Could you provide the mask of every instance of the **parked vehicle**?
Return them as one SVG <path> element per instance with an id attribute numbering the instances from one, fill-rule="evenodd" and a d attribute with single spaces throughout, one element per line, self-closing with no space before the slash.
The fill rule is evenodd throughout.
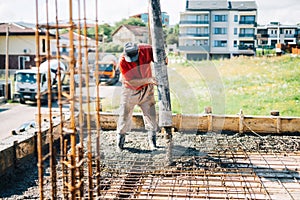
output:
<path id="1" fill-rule="evenodd" d="M 99 82 L 100 83 L 104 83 L 110 85 L 112 85 L 118 82 L 119 80 L 120 73 L 119 68 L 117 64 L 117 59 L 115 56 L 111 55 L 106 55 L 102 60 L 95 64 L 95 68 L 96 66 L 98 70 L 98 74 L 96 74 L 97 71 L 95 70 L 95 77 L 98 76 Z"/>
<path id="2" fill-rule="evenodd" d="M 14 99 L 19 99 L 20 104 L 24 104 L 26 100 L 36 101 L 36 97 L 38 90 L 37 80 L 38 74 L 38 67 L 34 67 L 30 69 L 19 70 L 15 72 L 14 79 L 15 83 L 14 84 Z M 66 67 L 61 61 L 53 60 L 43 62 L 40 66 L 40 70 L 39 74 L 40 78 L 40 92 L 42 101 L 47 101 L 48 97 L 48 83 L 50 82 L 51 87 L 53 95 L 57 94 L 57 77 L 58 67 L 60 67 L 61 73 L 61 79 L 63 83 L 65 76 L 63 71 L 66 71 Z M 68 90 L 69 86 L 63 85 L 63 90 Z M 48 74 L 48 69 L 50 66 L 50 80 Z"/>

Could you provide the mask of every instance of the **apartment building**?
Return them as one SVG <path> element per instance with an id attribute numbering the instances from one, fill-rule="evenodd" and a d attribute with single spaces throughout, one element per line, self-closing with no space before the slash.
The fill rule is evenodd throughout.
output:
<path id="1" fill-rule="evenodd" d="M 142 13 L 138 14 L 135 15 L 129 17 L 133 18 L 140 18 L 147 26 L 148 24 L 149 18 L 148 13 Z M 162 25 L 165 27 L 168 27 L 169 25 L 170 20 L 170 16 L 165 12 L 161 12 L 162 21 Z"/>
<path id="2" fill-rule="evenodd" d="M 225 58 L 229 58 L 233 56 L 246 55 L 254 55 L 254 48 L 256 44 L 257 6 L 255 1 L 239 1 L 217 0 L 186 0 L 186 10 L 180 13 L 180 23 L 179 48 L 180 54 L 190 60 L 197 60 Z"/>
<path id="3" fill-rule="evenodd" d="M 279 22 L 271 22 L 270 24 L 266 25 L 258 26 L 257 29 L 257 45 L 258 47 L 269 48 L 275 48 L 277 43 L 278 44 L 291 45 L 295 45 L 297 44 L 299 40 L 300 30 L 300 26 L 298 25 L 286 25 L 282 24 Z"/>

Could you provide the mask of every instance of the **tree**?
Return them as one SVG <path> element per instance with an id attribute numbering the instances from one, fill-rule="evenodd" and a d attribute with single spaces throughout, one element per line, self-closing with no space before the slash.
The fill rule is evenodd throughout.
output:
<path id="1" fill-rule="evenodd" d="M 124 19 L 120 21 L 115 23 L 115 26 L 114 30 L 115 30 L 121 26 L 122 25 L 126 25 L 141 26 L 146 26 L 146 24 L 139 18 L 135 18 L 131 17 L 133 18 Z"/>
<path id="2" fill-rule="evenodd" d="M 107 24 L 100 25 L 99 28 L 100 38 L 99 38 L 102 42 L 104 37 L 105 38 L 106 42 L 111 42 L 112 40 L 111 35 L 113 30 L 113 26 L 112 28 L 109 24 L 105 23 Z"/>
<path id="3" fill-rule="evenodd" d="M 166 32 L 166 43 L 169 44 L 177 44 L 178 46 L 179 30 L 179 24 L 174 25 L 176 26 L 167 29 Z"/>
<path id="4" fill-rule="evenodd" d="M 110 42 L 112 40 L 111 38 L 111 34 L 113 29 L 114 28 L 109 25 L 110 24 L 104 23 L 106 24 L 102 24 L 98 26 L 98 30 L 99 40 L 102 42 L 104 37 L 106 42 Z M 87 33 L 88 37 L 96 39 L 95 38 L 95 27 L 93 27 L 88 29 L 87 28 Z"/>

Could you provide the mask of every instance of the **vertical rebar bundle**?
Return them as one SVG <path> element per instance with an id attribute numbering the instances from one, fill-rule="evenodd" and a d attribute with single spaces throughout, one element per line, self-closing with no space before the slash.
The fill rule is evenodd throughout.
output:
<path id="1" fill-rule="evenodd" d="M 44 94 L 40 93 L 40 85 L 41 81 L 40 76 L 37 77 L 38 91 L 37 97 L 38 115 L 38 125 L 39 129 L 37 134 L 38 142 L 38 155 L 39 177 L 40 198 L 44 200 L 45 194 L 45 190 L 44 186 L 45 178 L 45 164 L 50 166 L 51 199 L 56 199 L 58 191 L 63 193 L 65 198 L 71 199 L 82 198 L 87 190 L 89 199 L 92 199 L 94 194 L 93 169 L 93 159 L 96 155 L 92 155 L 91 134 L 91 119 L 89 118 L 91 110 L 91 106 L 96 104 L 96 110 L 99 110 L 100 101 L 98 91 L 95 99 L 91 101 L 89 84 L 91 84 L 90 78 L 89 49 L 95 49 L 95 54 L 96 62 L 98 59 L 98 10 L 98 2 L 95 0 L 95 11 L 87 10 L 87 3 L 92 3 L 84 0 L 74 0 L 64 1 L 64 5 L 58 4 L 57 0 L 54 1 L 46 0 L 44 4 L 36 0 L 36 65 L 39 69 L 40 64 L 44 61 L 56 60 L 67 65 L 67 71 L 61 71 L 58 63 L 57 82 L 55 86 L 48 80 L 47 100 L 49 109 L 48 114 L 48 131 L 46 135 L 43 134 L 42 129 L 45 125 L 42 120 L 41 106 L 42 106 L 41 98 Z M 59 147 L 55 145 L 53 117 L 53 100 L 57 100 L 60 122 Z M 95 26 L 94 43 L 89 42 L 89 38 L 87 32 L 90 25 L 88 21 Z M 96 113 L 96 123 L 98 139 L 100 141 L 100 131 L 99 112 Z M 61 43 L 61 35 L 65 32 L 67 32 L 68 41 L 66 45 Z M 59 160 L 61 164 L 61 177 L 57 177 L 56 164 Z M 62 177 L 63 183 L 62 188 L 57 188 L 57 179 Z M 50 62 L 48 62 L 48 75 L 47 79 L 51 81 L 51 69 Z M 96 13 L 94 20 L 89 20 L 87 14 L 92 12 Z M 68 107 L 69 120 L 65 120 L 65 107 Z M 75 76 L 79 76 L 79 89 L 75 85 Z M 55 13 L 55 19 L 50 19 L 50 14 Z M 84 183 L 83 178 L 88 176 L 88 183 Z M 96 168 L 100 170 L 100 163 L 98 159 Z M 46 22 L 41 23 L 39 18 L 46 19 Z M 82 142 L 86 136 L 88 139 L 87 143 Z M 67 80 L 61 80 L 62 76 L 67 77 Z M 60 20 L 60 18 L 67 17 L 68 20 Z M 61 50 L 67 48 L 67 53 Z M 59 13 L 63 9 L 66 13 Z M 47 143 L 49 148 L 44 148 Z M 97 149 L 100 149 L 98 141 Z M 86 166 L 88 170 L 87 174 L 85 170 Z M 46 6 L 41 9 L 41 5 Z M 83 85 L 88 85 L 84 89 Z M 100 158 L 99 153 L 96 158 Z M 88 189 L 84 187 L 88 185 Z M 66 4 L 68 9 L 65 8 Z"/>
<path id="2" fill-rule="evenodd" d="M 57 60 L 67 65 L 67 71 L 57 70 L 57 83 L 53 86 L 48 81 L 47 100 L 48 113 L 42 113 L 42 97 L 46 95 L 40 91 L 41 76 L 37 76 L 38 87 L 37 104 L 38 112 L 37 116 L 38 128 L 37 132 L 39 199 L 199 199 L 297 199 L 300 195 L 300 157 L 299 136 L 291 137 L 268 137 L 246 136 L 242 134 L 232 135 L 224 135 L 211 131 L 201 134 L 196 131 L 188 134 L 177 132 L 171 128 L 171 124 L 162 123 L 162 127 L 166 128 L 167 135 L 158 134 L 158 150 L 154 152 L 142 148 L 146 142 L 143 131 L 132 132 L 128 138 L 128 148 L 121 153 L 115 152 L 114 146 L 116 142 L 114 131 L 101 130 L 100 116 L 100 92 L 99 77 L 91 73 L 94 64 L 99 62 L 99 38 L 98 9 L 99 5 L 97 0 L 67 0 L 63 1 L 53 0 L 45 0 L 43 5 L 40 0 L 36 0 L 36 65 L 39 69 L 40 64 L 46 60 Z M 94 40 L 90 40 L 88 32 L 90 27 L 94 28 Z M 94 3 L 94 10 L 88 10 L 87 5 Z M 94 56 L 94 63 L 89 63 L 89 56 Z M 79 77 L 79 82 L 76 86 L 75 77 Z M 98 74 L 98 70 L 96 66 L 93 73 Z M 51 69 L 48 65 L 48 80 Z M 165 136 L 168 144 L 162 142 Z M 68 42 L 64 41 L 64 37 L 68 37 Z M 241 114 L 241 126 L 244 119 Z M 164 165 L 167 158 L 168 166 Z M 52 19 L 50 13 L 55 13 Z M 58 12 L 64 9 L 64 13 Z M 94 15 L 94 19 L 88 18 Z M 61 79 L 66 76 L 66 80 Z"/>

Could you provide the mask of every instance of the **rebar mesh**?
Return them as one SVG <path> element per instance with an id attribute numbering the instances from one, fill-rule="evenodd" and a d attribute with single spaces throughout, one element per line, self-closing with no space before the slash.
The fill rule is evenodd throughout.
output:
<path id="1" fill-rule="evenodd" d="M 122 152 L 115 152 L 115 131 L 101 131 L 100 122 L 100 104 L 98 78 L 90 79 L 88 58 L 91 53 L 89 49 L 94 49 L 95 63 L 99 58 L 98 53 L 98 21 L 97 16 L 92 21 L 95 28 L 94 43 L 88 43 L 87 32 L 88 28 L 86 14 L 86 1 L 75 1 L 69 0 L 69 23 L 59 21 L 59 16 L 55 16 L 55 24 L 50 24 L 51 19 L 47 19 L 47 23 L 39 23 L 39 5 L 37 0 L 37 29 L 43 29 L 48 34 L 41 36 L 37 30 L 37 67 L 43 58 L 63 60 L 68 64 L 68 71 L 70 91 L 62 91 L 62 83 L 58 80 L 58 92 L 57 97 L 61 122 L 59 134 L 54 136 L 52 119 L 49 123 L 50 130 L 47 135 L 42 135 L 41 127 L 38 134 L 39 182 L 40 199 L 205 199 L 300 199 L 300 177 L 299 173 L 300 157 L 299 136 L 265 136 L 265 137 L 211 133 L 200 134 L 196 132 L 185 133 L 173 132 L 172 157 L 171 164 L 168 160 L 164 134 L 158 134 L 158 150 L 153 152 L 146 148 L 146 133 L 140 131 L 129 133 L 126 143 L 126 149 Z M 69 33 L 69 42 L 67 46 L 61 44 L 60 39 L 61 31 L 67 29 Z M 41 39 L 46 39 L 47 48 L 45 52 L 39 52 Z M 48 101 L 49 113 L 52 113 L 51 90 L 49 85 L 48 92 Z M 74 76 L 77 74 L 85 79 L 80 79 L 79 86 L 75 87 Z M 41 103 L 38 97 L 39 127 L 41 126 Z M 50 41 L 56 42 L 56 50 L 54 55 L 50 48 Z M 61 54 L 61 47 L 68 48 L 68 54 Z M 82 33 L 81 39 L 75 39 L 75 33 Z M 69 108 L 68 113 L 70 117 L 66 117 L 65 107 Z M 93 112 L 96 117 L 94 122 L 90 117 Z M 57 147 L 55 142 L 58 136 L 60 143 Z M 56 0 L 53 6 L 57 9 L 59 5 Z M 45 15 L 48 15 L 48 0 L 47 2 Z M 78 11 L 71 6 L 76 3 Z M 76 11 L 78 18 L 72 19 Z M 49 34 L 51 30 L 55 30 L 55 34 Z M 91 90 L 97 93 L 91 96 Z M 49 143 L 46 149 L 44 143 Z M 94 12 L 97 13 L 97 5 Z"/>

